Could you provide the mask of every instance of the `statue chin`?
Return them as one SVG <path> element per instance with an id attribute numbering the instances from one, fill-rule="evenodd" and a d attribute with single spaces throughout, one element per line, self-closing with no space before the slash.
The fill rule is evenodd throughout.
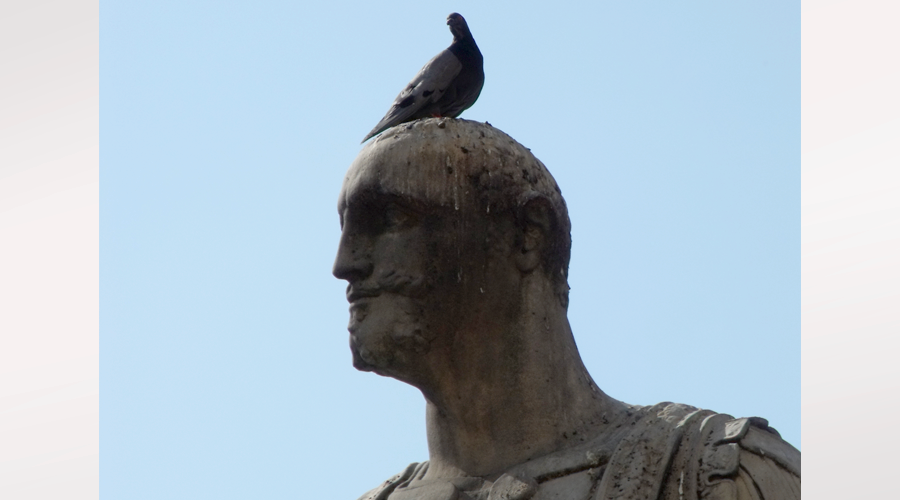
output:
<path id="1" fill-rule="evenodd" d="M 374 372 L 382 375 L 395 376 L 393 372 L 398 369 L 402 370 L 405 363 L 427 352 L 430 344 L 423 334 L 422 321 L 416 312 L 419 308 L 413 299 L 394 295 L 377 297 L 357 306 L 351 307 L 351 321 L 348 329 L 350 333 L 350 346 L 353 357 L 353 366 L 360 371 Z"/>
<path id="2" fill-rule="evenodd" d="M 353 359 L 353 365 L 357 370 L 369 372 L 377 372 L 381 369 L 386 369 L 392 364 L 393 356 L 392 350 L 388 345 L 384 345 L 388 343 L 385 335 L 372 335 L 373 332 L 365 332 L 363 328 L 358 328 L 351 331 L 350 340 L 350 347 Z M 381 338 L 372 338 L 373 336 Z"/>
<path id="3" fill-rule="evenodd" d="M 351 331 L 349 338 L 349 345 L 352 356 L 352 364 L 357 370 L 369 372 L 373 371 L 374 367 L 363 355 L 358 345 L 358 337 Z"/>
<path id="4" fill-rule="evenodd" d="M 400 324 L 387 331 L 382 330 L 378 333 L 374 332 L 366 332 L 364 327 L 352 332 L 350 336 L 350 346 L 354 368 L 361 371 L 374 372 L 380 375 L 398 378 L 397 371 L 404 372 L 403 367 L 411 360 L 426 353 L 429 347 L 429 342 L 421 335 L 419 330 L 410 328 L 410 324 Z"/>

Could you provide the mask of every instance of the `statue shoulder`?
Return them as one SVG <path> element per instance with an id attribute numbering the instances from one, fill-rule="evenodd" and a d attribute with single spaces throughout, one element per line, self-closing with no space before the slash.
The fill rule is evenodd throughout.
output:
<path id="1" fill-rule="evenodd" d="M 702 497 L 713 499 L 758 500 L 800 500 L 800 485 L 801 455 L 799 451 L 781 438 L 777 431 L 770 427 L 765 419 L 755 417 L 734 419 L 727 415 L 711 415 L 702 423 L 698 433 L 703 435 L 703 444 L 695 455 L 700 464 L 698 482 Z"/>
<path id="2" fill-rule="evenodd" d="M 655 406 L 630 408 L 629 418 L 608 436 L 517 465 L 506 471 L 510 477 L 521 480 L 506 482 L 490 478 L 455 478 L 467 480 L 465 486 L 458 481 L 429 482 L 429 498 L 465 498 L 460 491 L 473 498 L 552 498 L 590 498 L 594 500 L 613 500 L 625 497 L 646 500 L 800 500 L 800 452 L 781 438 L 765 419 L 756 417 L 735 419 L 731 416 L 676 403 L 661 403 Z M 405 470 L 364 495 L 358 500 L 386 500 L 396 492 L 392 500 L 419 498 L 424 485 L 421 481 L 428 469 L 428 461 L 409 465 Z M 515 490 L 524 495 L 513 495 L 505 490 Z"/>
<path id="3" fill-rule="evenodd" d="M 638 409 L 643 416 L 631 427 L 631 432 L 621 440 L 606 467 L 593 500 L 611 500 L 623 497 L 651 500 L 800 500 L 800 452 L 783 440 L 765 419 L 755 417 L 735 419 L 731 416 L 669 402 Z"/>
<path id="4" fill-rule="evenodd" d="M 386 500 L 395 489 L 403 485 L 408 483 L 416 477 L 421 477 L 427 471 L 428 461 L 418 463 L 413 463 L 408 466 L 401 472 L 390 478 L 379 486 L 362 495 L 358 500 Z"/>

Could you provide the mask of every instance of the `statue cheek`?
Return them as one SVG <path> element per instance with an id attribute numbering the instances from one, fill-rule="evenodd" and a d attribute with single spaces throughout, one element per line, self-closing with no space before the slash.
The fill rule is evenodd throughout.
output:
<path id="1" fill-rule="evenodd" d="M 383 287 L 389 290 L 401 290 L 407 287 L 419 288 L 424 282 L 429 256 L 420 238 L 413 234 L 403 233 L 405 234 L 386 234 L 381 236 L 375 244 L 372 255 L 372 259 L 375 269 L 374 275 L 377 282 Z"/>

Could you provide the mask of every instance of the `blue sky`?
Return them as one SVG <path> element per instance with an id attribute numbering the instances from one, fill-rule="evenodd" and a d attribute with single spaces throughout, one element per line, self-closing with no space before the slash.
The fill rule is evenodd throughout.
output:
<path id="1" fill-rule="evenodd" d="M 355 498 L 414 461 L 426 460 L 423 399 L 412 387 L 352 369 L 347 341 L 344 284 L 329 275 L 339 237 L 336 198 L 344 172 L 360 149 L 359 141 L 383 115 L 395 95 L 428 59 L 450 43 L 446 14 L 463 13 L 485 57 L 486 84 L 478 102 L 461 117 L 493 124 L 526 146 L 549 167 L 566 197 L 573 226 L 570 320 L 585 363 L 600 387 L 613 397 L 639 405 L 673 400 L 739 416 L 765 416 L 793 445 L 800 447 L 800 58 L 799 3 L 767 1 L 749 5 L 598 2 L 590 6 L 568 3 L 393 2 L 304 5 L 293 2 L 105 2 L 101 9 L 101 494 L 111 498 Z"/>

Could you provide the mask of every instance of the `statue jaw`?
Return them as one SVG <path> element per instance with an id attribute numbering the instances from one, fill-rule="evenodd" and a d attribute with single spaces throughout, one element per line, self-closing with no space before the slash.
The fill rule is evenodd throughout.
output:
<path id="1" fill-rule="evenodd" d="M 401 370 L 415 358 L 426 354 L 430 344 L 423 334 L 423 318 L 417 313 L 423 309 L 419 301 L 409 297 L 391 293 L 386 293 L 375 297 L 363 298 L 352 303 L 350 309 L 350 323 L 348 327 L 354 367 L 362 371 L 370 371 L 387 376 L 395 376 L 394 372 Z"/>

